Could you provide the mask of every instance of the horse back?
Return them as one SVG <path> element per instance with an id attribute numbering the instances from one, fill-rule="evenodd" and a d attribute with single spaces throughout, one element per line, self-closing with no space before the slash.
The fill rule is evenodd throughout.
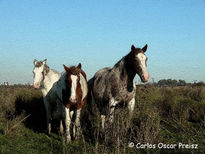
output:
<path id="1" fill-rule="evenodd" d="M 105 101 L 104 97 L 107 98 L 109 94 L 110 88 L 109 78 L 111 70 L 111 68 L 107 67 L 102 69 L 97 72 L 96 73 L 92 79 L 92 80 L 88 81 L 90 82 L 89 85 L 90 87 L 89 88 L 92 92 L 95 99 L 96 100 L 99 102 L 103 101 L 104 99 Z"/>

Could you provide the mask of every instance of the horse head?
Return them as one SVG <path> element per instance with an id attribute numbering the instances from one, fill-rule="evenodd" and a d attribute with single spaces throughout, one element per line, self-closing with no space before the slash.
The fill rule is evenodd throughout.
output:
<path id="1" fill-rule="evenodd" d="M 74 66 L 68 67 L 64 65 L 63 65 L 65 70 L 67 74 L 66 73 L 66 77 L 65 81 L 69 97 L 68 95 L 68 101 L 71 103 L 78 103 L 76 102 L 81 101 L 82 97 L 82 91 L 80 81 L 81 66 L 80 62 L 77 67 Z"/>
<path id="2" fill-rule="evenodd" d="M 38 61 L 35 59 L 34 58 L 34 62 L 33 77 L 34 80 L 33 83 L 34 88 L 38 89 L 42 84 L 43 81 L 45 77 L 46 72 L 47 72 L 49 68 L 46 64 L 47 59 L 46 59 L 43 61 Z M 46 69 L 47 67 L 48 69 Z"/>
<path id="3" fill-rule="evenodd" d="M 147 69 L 147 59 L 148 59 L 145 54 L 145 53 L 147 49 L 147 43 L 142 49 L 140 48 L 135 48 L 135 47 L 133 44 L 131 47 L 131 53 L 133 64 L 132 64 L 134 68 L 134 69 L 139 76 L 142 82 L 147 82 L 149 78 L 149 75 Z"/>

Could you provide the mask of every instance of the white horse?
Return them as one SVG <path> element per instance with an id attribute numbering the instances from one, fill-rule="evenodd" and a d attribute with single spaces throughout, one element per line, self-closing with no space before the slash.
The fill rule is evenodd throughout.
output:
<path id="1" fill-rule="evenodd" d="M 35 89 L 41 88 L 41 89 L 43 96 L 44 104 L 46 109 L 47 121 L 47 129 L 49 136 L 51 132 L 52 108 L 57 105 L 58 107 L 59 119 L 61 116 L 60 125 L 60 130 L 61 134 L 63 133 L 62 116 L 62 104 L 55 94 L 56 88 L 55 84 L 56 84 L 59 79 L 61 75 L 56 71 L 52 69 L 49 68 L 46 64 L 46 59 L 43 61 L 37 61 L 35 58 L 34 62 L 34 66 L 33 75 L 34 81 L 33 85 Z"/>

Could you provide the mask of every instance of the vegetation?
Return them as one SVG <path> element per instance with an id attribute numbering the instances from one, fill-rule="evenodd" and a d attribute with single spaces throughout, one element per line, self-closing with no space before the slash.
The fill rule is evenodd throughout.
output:
<path id="1" fill-rule="evenodd" d="M 159 80 L 157 84 L 161 86 L 166 86 L 164 85 L 169 86 L 185 86 L 186 84 L 187 83 L 183 80 L 178 80 L 180 81 L 169 79 L 165 80 L 167 79 L 161 79 L 163 80 Z"/>
<path id="2" fill-rule="evenodd" d="M 194 82 L 193 84 L 189 83 L 185 83 L 187 82 L 184 80 L 180 80 L 176 81 L 178 80 L 168 79 L 161 79 L 163 80 L 159 80 L 156 84 L 155 82 L 154 85 L 161 86 L 192 86 L 190 85 L 194 86 L 198 85 L 196 86 L 205 86 L 205 83 L 201 81 L 199 82 Z"/>
<path id="3" fill-rule="evenodd" d="M 129 120 L 127 109 L 117 109 L 115 113 L 115 118 L 114 122 L 106 132 L 102 132 L 100 125 L 100 116 L 93 101 L 91 104 L 92 108 L 87 104 L 83 109 L 81 118 L 82 132 L 80 141 L 74 141 L 70 144 L 66 145 L 63 137 L 59 135 L 58 125 L 58 121 L 54 119 L 53 124 L 53 132 L 51 136 L 47 136 L 45 132 L 46 125 L 45 112 L 41 92 L 28 86 L 0 86 L 0 153 L 137 153 L 150 153 L 154 152 L 161 153 L 203 153 L 205 150 L 205 86 L 202 84 L 196 85 L 180 86 L 157 86 L 151 85 L 137 86 L 136 104 L 133 117 Z M 186 144 L 199 144 L 197 149 L 174 148 L 172 149 L 164 148 L 148 148 L 155 144 L 156 146 L 160 143 L 169 144 L 177 144 L 181 143 Z M 135 144 L 141 143 L 141 148 L 131 147 L 128 146 L 131 141 Z M 145 149 L 142 144 L 147 144 Z M 91 115 L 90 111 L 93 111 Z"/>

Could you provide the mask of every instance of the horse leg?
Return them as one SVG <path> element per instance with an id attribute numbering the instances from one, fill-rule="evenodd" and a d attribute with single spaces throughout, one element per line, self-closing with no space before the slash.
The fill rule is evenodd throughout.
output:
<path id="1" fill-rule="evenodd" d="M 71 140 L 70 131 L 70 126 L 71 122 L 70 113 L 69 114 L 70 110 L 70 109 L 66 107 L 65 108 L 65 119 L 66 133 L 66 141 L 68 144 Z"/>
<path id="2" fill-rule="evenodd" d="M 60 134 L 63 135 L 64 133 L 63 122 L 61 118 L 60 120 Z"/>
<path id="3" fill-rule="evenodd" d="M 70 111 L 70 116 L 72 122 L 73 120 L 74 112 L 76 111 Z M 73 128 L 73 138 L 75 138 L 75 125 L 71 125 L 73 126 L 72 130 Z"/>
<path id="4" fill-rule="evenodd" d="M 113 115 L 114 117 L 114 114 L 115 106 L 111 106 L 113 107 L 110 107 L 109 112 L 110 110 L 109 115 L 109 123 L 112 124 L 114 119 Z"/>
<path id="5" fill-rule="evenodd" d="M 63 135 L 64 131 L 63 124 L 62 120 L 63 122 L 63 106 L 61 102 L 57 100 L 58 113 L 58 117 L 60 121 L 60 134 Z"/>
<path id="6" fill-rule="evenodd" d="M 49 103 L 45 97 L 44 99 L 44 103 L 46 110 L 47 126 L 47 132 L 49 136 L 51 133 L 51 108 Z"/>
<path id="7" fill-rule="evenodd" d="M 80 134 L 80 117 L 81 109 L 77 109 L 76 114 L 75 123 L 76 135 L 75 136 L 78 141 Z"/>
<path id="8" fill-rule="evenodd" d="M 113 115 L 114 117 L 114 113 L 115 107 L 118 103 L 119 102 L 113 99 L 115 98 L 112 98 L 109 103 L 108 115 L 107 118 L 109 119 L 105 120 L 109 122 L 105 122 L 111 124 L 112 124 L 114 119 Z"/>
<path id="9" fill-rule="evenodd" d="M 103 130 L 105 126 L 105 118 L 106 116 L 105 115 L 101 115 L 101 125 Z"/>
<path id="10" fill-rule="evenodd" d="M 135 103 L 135 97 L 133 97 L 128 104 L 129 116 L 131 118 L 133 114 Z"/>

